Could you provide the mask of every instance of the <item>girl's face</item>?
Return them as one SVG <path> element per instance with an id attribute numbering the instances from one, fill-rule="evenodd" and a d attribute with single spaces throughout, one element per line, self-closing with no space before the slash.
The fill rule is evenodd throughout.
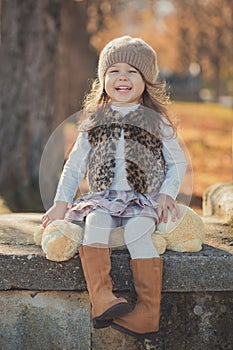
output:
<path id="1" fill-rule="evenodd" d="M 141 75 L 137 69 L 130 65 L 126 63 L 117 63 L 108 68 L 105 77 L 105 90 L 107 94 L 110 99 L 112 104 L 120 106 L 124 106 L 133 105 L 139 103 L 140 99 L 145 88 L 145 84 L 143 79 Z"/>

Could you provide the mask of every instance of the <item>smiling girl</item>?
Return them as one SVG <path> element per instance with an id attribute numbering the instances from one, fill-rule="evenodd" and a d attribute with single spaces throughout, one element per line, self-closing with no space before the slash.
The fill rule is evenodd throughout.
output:
<path id="1" fill-rule="evenodd" d="M 166 222 L 169 209 L 174 221 L 180 216 L 179 209 L 175 201 L 186 169 L 186 160 L 175 136 L 175 130 L 167 114 L 165 106 L 168 101 L 164 84 L 157 82 L 158 69 L 156 52 L 141 39 L 124 36 L 109 42 L 101 52 L 98 67 L 98 79 L 84 102 L 84 109 L 88 116 L 81 128 L 76 142 L 63 170 L 58 186 L 53 206 L 45 214 L 42 219 L 43 225 L 46 226 L 54 220 L 64 218 L 75 223 L 85 222 L 85 228 L 83 244 L 79 252 L 92 306 L 93 327 L 100 328 L 111 326 L 120 331 L 139 337 L 153 337 L 158 330 L 159 325 L 162 278 L 162 261 L 152 242 L 151 236 L 160 220 Z M 112 292 L 112 282 L 109 274 L 111 267 L 109 244 L 109 239 L 112 228 L 123 225 L 125 242 L 131 257 L 131 267 L 138 299 L 135 307 L 132 312 L 126 299 L 116 297 Z M 78 186 L 87 172 L 89 192 L 74 200 Z"/>
<path id="2" fill-rule="evenodd" d="M 133 67 L 126 63 L 116 63 L 109 68 L 106 73 L 105 80 L 105 90 L 110 99 L 112 104 L 116 106 L 128 106 L 137 104 L 139 102 L 143 92 L 145 88 L 145 84 L 143 79 L 139 71 Z"/>

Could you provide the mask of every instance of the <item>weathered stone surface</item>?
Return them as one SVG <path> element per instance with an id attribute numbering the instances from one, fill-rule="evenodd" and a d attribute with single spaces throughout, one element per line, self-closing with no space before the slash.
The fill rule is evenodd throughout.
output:
<path id="1" fill-rule="evenodd" d="M 174 291 L 202 291 L 233 290 L 233 256 L 226 252 L 204 244 L 203 251 L 196 253 L 179 253 L 168 251 L 163 255 L 164 264 L 163 273 L 163 291 L 173 292 Z M 125 257 L 129 254 L 125 251 L 112 252 L 112 274 L 115 288 L 118 290 L 127 290 L 126 285 L 128 286 L 132 278 L 126 278 L 125 271 L 129 269 L 129 263 Z"/>
<path id="2" fill-rule="evenodd" d="M 192 350 L 231 350 L 233 342 L 233 320 L 232 316 L 233 304 L 233 292 L 226 292 L 218 293 L 214 293 L 190 293 L 186 295 L 186 345 L 185 349 Z"/>
<path id="3" fill-rule="evenodd" d="M 132 349 L 137 350 L 145 349 L 166 350 L 232 350 L 233 336 L 232 329 L 233 323 L 231 309 L 232 311 L 233 296 L 233 292 L 219 293 L 217 292 L 213 293 L 163 293 L 161 304 L 161 312 L 160 329 L 155 340 L 142 343 L 136 343 Z M 103 347 L 103 350 L 108 349 Z"/>
<path id="4" fill-rule="evenodd" d="M 41 254 L 23 253 L 19 255 L 12 252 L 12 254 L 0 254 L 0 290 L 15 289 L 56 290 L 78 290 L 82 291 L 86 289 L 85 281 L 83 275 L 80 260 L 78 255 L 66 262 L 58 263 L 47 260 Z M 166 252 L 163 257 L 164 261 L 164 266 L 163 291 L 176 291 L 233 290 L 233 274 L 232 270 L 233 262 L 233 256 L 227 252 L 205 245 L 203 250 L 198 253 L 185 253 Z M 114 251 L 112 254 L 112 274 L 114 290 L 129 291 L 132 279 L 129 264 L 129 255 L 127 251 Z"/>
<path id="5" fill-rule="evenodd" d="M 160 329 L 155 339 L 152 341 L 147 340 L 143 341 L 137 341 L 129 336 L 123 336 L 114 329 L 109 333 L 104 329 L 102 334 L 98 334 L 98 344 L 103 344 L 98 346 L 95 350 L 119 349 L 148 350 L 207 350 L 232 350 L 233 337 L 232 328 L 233 324 L 231 311 L 233 300 L 233 292 L 227 292 L 223 293 L 219 292 L 207 292 L 203 293 L 162 293 L 161 310 Z M 108 334 L 112 335 L 114 340 L 113 344 L 117 347 L 106 347 L 109 343 Z M 124 347 L 123 338 L 130 347 Z"/>
<path id="6" fill-rule="evenodd" d="M 6 292 L 0 292 L 0 312 L 1 316 L 0 321 L 0 349 L 9 350 L 15 349 L 20 350 L 85 350 L 91 349 L 90 318 L 90 306 L 88 297 L 86 292 L 81 293 L 69 292 L 44 292 L 22 291 L 8 291 Z"/>
<path id="7" fill-rule="evenodd" d="M 119 332 L 110 327 L 103 329 L 93 329 L 92 332 L 92 350 L 110 350 L 108 349 L 115 350 L 134 350 L 143 349 L 143 348 L 140 341 L 133 337 L 125 334 L 122 334 Z"/>
<path id="8" fill-rule="evenodd" d="M 153 341 L 145 340 L 139 340 L 135 338 L 121 333 L 109 327 L 104 329 L 93 329 L 90 320 L 90 308 L 89 299 L 86 292 L 46 292 L 24 291 L 9 291 L 0 293 L 0 310 L 1 314 L 0 325 L 0 349 L 9 350 L 90 350 L 154 350 L 231 350 L 233 341 L 232 322 L 233 292 L 162 293 L 160 329 Z M 123 295 L 131 301 L 133 301 L 133 293 L 117 293 Z"/>
<path id="9" fill-rule="evenodd" d="M 50 261 L 45 258 L 41 249 L 34 244 L 33 237 L 33 232 L 40 219 L 40 215 L 32 214 L 11 214 L 0 216 L 0 290 L 16 289 L 53 290 L 85 290 L 86 286 L 78 254 L 72 259 L 68 261 L 60 263 Z M 179 253 L 168 251 L 163 255 L 164 265 L 163 291 L 216 291 L 220 290 L 225 291 L 233 290 L 233 274 L 232 270 L 233 262 L 233 255 L 231 254 L 233 246 L 229 243 L 232 238 L 232 230 L 230 226 L 218 221 L 217 226 L 209 221 L 206 225 L 207 237 L 207 242 L 211 240 L 211 246 L 204 245 L 203 250 L 197 253 Z M 117 250 L 112 252 L 112 273 L 114 290 L 126 291 L 130 290 L 132 282 L 132 277 L 130 269 L 130 259 L 127 250 Z M 222 234 L 216 234 L 221 229 Z M 216 236 L 212 236 L 214 231 Z M 225 240 L 221 240 L 224 236 Z"/>
<path id="10" fill-rule="evenodd" d="M 131 336 L 123 334 L 116 330 L 109 328 L 101 330 L 93 330 L 92 340 L 93 350 L 106 350 L 110 349 L 129 350 L 170 350 L 185 350 L 186 327 L 185 326 L 186 319 L 184 311 L 186 315 L 186 309 L 185 294 L 181 293 L 162 293 L 161 310 L 160 329 L 153 341 L 149 340 L 150 339 L 138 340 Z M 133 298 L 126 294 L 124 295 L 129 301 Z"/>
<path id="11" fill-rule="evenodd" d="M 227 222 L 233 224 L 233 182 L 228 183 L 217 183 L 207 188 L 204 193 L 203 200 L 203 216 L 209 216 L 216 215 L 222 217 Z"/>
<path id="12" fill-rule="evenodd" d="M 216 292 L 214 293 L 163 293 L 161 304 L 161 314 L 160 329 L 155 340 L 150 342 L 148 349 L 165 350 L 230 350 L 233 342 L 233 335 L 231 331 L 232 325 L 232 319 L 230 309 L 232 308 L 233 292 L 221 293 Z"/>
<path id="13" fill-rule="evenodd" d="M 8 214 L 0 214 L 0 240 L 1 244 L 10 245 L 24 246 L 28 246 L 32 245 L 36 248 L 33 237 L 34 231 L 39 224 L 41 224 L 41 220 L 42 214 L 36 213 L 12 213 Z"/>
<path id="14" fill-rule="evenodd" d="M 212 217 L 203 217 L 202 219 L 204 223 L 206 232 L 206 243 L 211 246 L 230 253 L 233 254 L 233 227 L 231 224 L 227 224 L 224 220 L 220 218 L 215 216 L 210 216 Z"/>
<path id="15" fill-rule="evenodd" d="M 230 350 L 233 342 L 231 313 L 233 293 L 232 250 L 232 228 L 218 218 L 204 218 L 207 232 L 207 238 L 202 251 L 198 253 L 177 253 L 168 251 L 163 255 L 164 261 L 163 289 L 161 305 L 161 316 L 160 329 L 154 341 L 145 340 L 141 341 L 110 328 L 98 330 L 92 328 L 90 320 L 91 316 L 89 299 L 85 291 L 86 287 L 78 254 L 68 262 L 58 263 L 52 262 L 46 259 L 40 248 L 34 245 L 33 236 L 34 229 L 39 222 L 41 215 L 33 214 L 11 214 L 0 217 L 0 289 L 8 291 L 0 291 L 0 349 L 9 350 L 15 349 L 22 350 L 128 350 Z M 112 273 L 114 289 L 119 295 L 123 295 L 132 301 L 134 296 L 132 289 L 132 277 L 130 269 L 130 258 L 128 252 L 116 250 L 112 254 Z M 54 290 L 50 292 L 42 292 L 42 290 Z"/>

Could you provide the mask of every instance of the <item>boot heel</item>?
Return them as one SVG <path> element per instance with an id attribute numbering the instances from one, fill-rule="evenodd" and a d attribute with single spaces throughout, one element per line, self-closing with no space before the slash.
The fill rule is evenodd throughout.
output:
<path id="1" fill-rule="evenodd" d="M 128 313 L 132 310 L 131 306 L 127 303 L 123 302 L 125 303 L 119 303 L 111 307 L 107 310 L 101 315 L 93 319 L 93 327 L 96 328 L 104 328 L 110 326 L 114 318 L 120 317 Z"/>
<path id="2" fill-rule="evenodd" d="M 112 320 L 103 320 L 93 319 L 93 328 L 97 329 L 106 328 L 110 326 L 112 322 Z"/>

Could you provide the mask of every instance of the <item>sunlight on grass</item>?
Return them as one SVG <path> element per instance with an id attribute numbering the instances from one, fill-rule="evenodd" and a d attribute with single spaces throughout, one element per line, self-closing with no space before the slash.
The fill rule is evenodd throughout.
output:
<path id="1" fill-rule="evenodd" d="M 204 190 L 209 186 L 217 182 L 227 182 L 232 181 L 232 138 L 233 116 L 233 109 L 216 104 L 187 103 L 183 102 L 177 102 L 172 105 L 171 109 L 172 113 L 179 120 L 179 133 L 183 139 L 189 151 L 192 161 L 194 173 L 194 195 L 202 197 Z"/>

